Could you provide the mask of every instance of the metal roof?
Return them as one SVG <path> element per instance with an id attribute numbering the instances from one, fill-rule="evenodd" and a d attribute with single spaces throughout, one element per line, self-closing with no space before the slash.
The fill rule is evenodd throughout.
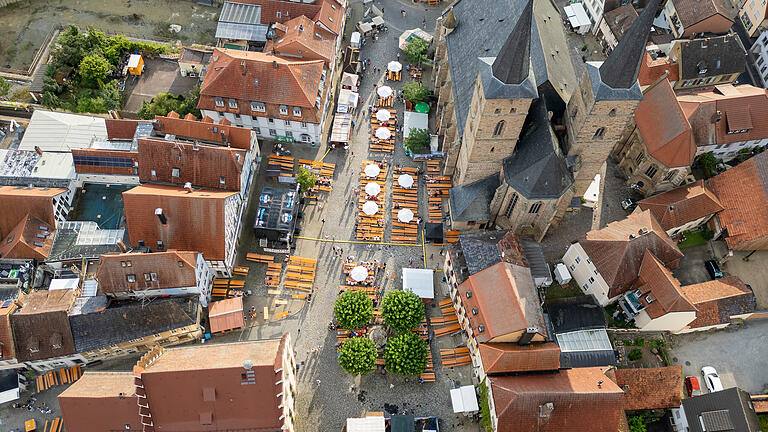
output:
<path id="1" fill-rule="evenodd" d="M 219 18 L 219 23 L 224 22 L 230 23 L 251 24 L 261 24 L 261 5 L 238 3 L 227 1 L 223 5 Z"/>
<path id="2" fill-rule="evenodd" d="M 40 110 L 35 110 L 19 146 L 19 150 L 33 150 L 37 147 L 44 151 L 69 151 L 73 149 L 88 148 L 93 140 L 105 140 L 107 136 L 106 124 L 104 118 Z"/>
<path id="3" fill-rule="evenodd" d="M 603 350 L 613 350 L 610 340 L 605 329 L 595 329 L 591 330 L 582 330 L 566 333 L 562 333 L 556 334 L 556 338 L 562 352 L 588 351 Z"/>
<path id="4" fill-rule="evenodd" d="M 267 25 L 257 24 L 249 24 L 229 23 L 219 21 L 216 32 L 216 38 L 223 39 L 244 40 L 266 42 Z"/>

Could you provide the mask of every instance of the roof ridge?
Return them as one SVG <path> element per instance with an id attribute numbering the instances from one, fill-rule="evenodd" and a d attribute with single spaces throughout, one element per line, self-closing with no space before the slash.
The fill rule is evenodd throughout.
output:
<path id="1" fill-rule="evenodd" d="M 531 28 L 533 17 L 533 0 L 527 0 L 526 4 L 521 13 L 520 17 L 512 30 L 509 34 L 505 42 L 494 61 L 491 67 L 494 77 L 502 82 L 506 84 L 521 84 L 529 75 L 530 59 Z"/>

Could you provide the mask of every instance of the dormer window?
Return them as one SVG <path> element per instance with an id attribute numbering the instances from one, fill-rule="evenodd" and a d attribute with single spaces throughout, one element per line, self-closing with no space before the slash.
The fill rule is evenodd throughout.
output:
<path id="1" fill-rule="evenodd" d="M 266 110 L 265 104 L 260 102 L 251 102 L 251 110 L 254 112 L 265 112 Z"/>
<path id="2" fill-rule="evenodd" d="M 471 291 L 467 291 L 466 294 L 466 298 L 470 298 L 472 297 L 472 293 Z"/>
<path id="3" fill-rule="evenodd" d="M 231 109 L 236 109 L 238 108 L 238 104 L 236 99 L 234 99 L 230 98 L 228 102 L 230 110 Z"/>
<path id="4" fill-rule="evenodd" d="M 293 107 L 293 116 L 297 117 L 301 117 L 302 113 L 302 111 L 300 107 Z"/>
<path id="5" fill-rule="evenodd" d="M 280 105 L 279 108 L 279 113 L 282 115 L 288 115 L 288 107 L 285 105 Z"/>
<path id="6" fill-rule="evenodd" d="M 136 278 L 135 274 L 127 274 L 126 277 L 127 282 L 130 283 L 134 283 L 136 282 Z"/>
<path id="7" fill-rule="evenodd" d="M 215 105 L 218 107 L 223 108 L 224 106 L 224 102 L 223 98 L 219 97 L 216 97 L 215 100 Z"/>

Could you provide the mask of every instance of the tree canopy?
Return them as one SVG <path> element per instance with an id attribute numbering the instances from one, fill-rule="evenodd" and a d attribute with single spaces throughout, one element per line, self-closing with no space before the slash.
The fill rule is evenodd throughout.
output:
<path id="1" fill-rule="evenodd" d="M 78 66 L 78 73 L 82 80 L 96 86 L 101 87 L 106 79 L 107 75 L 111 72 L 113 68 L 109 61 L 100 55 L 93 54 L 89 54 L 82 59 Z"/>
<path id="2" fill-rule="evenodd" d="M 337 298 L 334 307 L 334 314 L 338 322 L 338 326 L 343 329 L 351 330 L 361 328 L 370 322 L 373 316 L 373 312 L 374 306 L 372 301 L 364 291 L 345 291 L 342 295 Z"/>
<path id="3" fill-rule="evenodd" d="M 426 60 L 426 54 L 429 48 L 430 43 L 423 39 L 417 37 L 413 37 L 409 42 L 407 42 L 403 49 L 407 59 L 410 63 L 414 63 L 419 64 Z"/>
<path id="4" fill-rule="evenodd" d="M 315 186 L 316 182 L 316 175 L 312 173 L 305 167 L 301 166 L 299 169 L 298 175 L 296 180 L 299 184 L 301 188 L 301 192 L 305 192 Z"/>
<path id="5" fill-rule="evenodd" d="M 425 100 L 432 92 L 431 90 L 423 86 L 420 82 L 413 80 L 403 85 L 403 96 L 408 100 L 415 104 Z"/>
<path id="6" fill-rule="evenodd" d="M 2 77 L 0 77 L 0 97 L 5 96 L 7 95 L 10 89 L 10 83 L 9 83 Z"/>
<path id="7" fill-rule="evenodd" d="M 386 324 L 391 328 L 400 332 L 407 331 L 417 327 L 425 317 L 424 304 L 419 296 L 409 291 L 401 290 L 395 290 L 387 293 L 384 298 L 382 304 L 382 315 Z"/>
<path id="8" fill-rule="evenodd" d="M 343 370 L 348 373 L 355 375 L 361 375 L 366 374 L 374 369 L 377 354 L 377 350 L 372 340 L 364 337 L 354 337 L 346 341 L 339 347 L 338 354 L 338 361 Z"/>
<path id="9" fill-rule="evenodd" d="M 419 375 L 424 371 L 427 362 L 428 348 L 427 343 L 416 334 L 411 332 L 405 332 L 388 339 L 385 349 L 385 367 L 387 371 L 394 374 L 410 376 Z"/>
<path id="10" fill-rule="evenodd" d="M 169 112 L 173 111 L 183 117 L 190 113 L 199 118 L 202 116 L 197 106 L 199 99 L 199 86 L 195 86 L 187 95 L 177 95 L 169 93 L 160 93 L 148 101 L 144 101 L 137 114 L 140 119 L 152 120 L 157 116 L 166 116 Z"/>
<path id="11" fill-rule="evenodd" d="M 418 153 L 422 151 L 428 147 L 430 142 L 430 135 L 428 129 L 411 129 L 409 136 L 405 138 L 404 143 L 405 148 L 409 150 L 412 153 Z"/>

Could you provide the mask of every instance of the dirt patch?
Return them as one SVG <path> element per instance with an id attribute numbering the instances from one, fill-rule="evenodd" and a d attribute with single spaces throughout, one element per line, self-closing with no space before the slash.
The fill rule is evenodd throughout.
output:
<path id="1" fill-rule="evenodd" d="M 124 34 L 132 37 L 152 39 L 171 36 L 185 43 L 213 44 L 219 8 L 199 5 L 192 1 L 176 0 L 133 0 L 119 1 L 77 0 L 71 3 L 60 0 L 45 1 L 41 0 L 23 0 L 0 9 L 0 67 L 21 70 L 25 70 L 31 63 L 42 42 L 55 25 L 77 24 L 82 30 L 90 26 L 112 34 Z M 177 35 L 170 35 L 167 31 L 168 24 L 179 24 L 183 30 Z"/>

